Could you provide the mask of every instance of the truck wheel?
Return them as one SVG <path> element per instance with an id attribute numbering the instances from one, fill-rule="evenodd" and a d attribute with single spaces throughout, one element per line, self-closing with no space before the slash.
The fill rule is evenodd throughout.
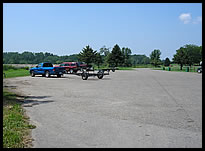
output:
<path id="1" fill-rule="evenodd" d="M 73 69 L 70 69 L 70 73 L 72 74 L 73 73 Z"/>
<path id="2" fill-rule="evenodd" d="M 103 71 L 101 70 L 97 73 L 97 77 L 100 79 L 102 79 L 104 75 Z"/>
<path id="3" fill-rule="evenodd" d="M 73 74 L 76 74 L 77 72 L 77 70 L 73 70 Z"/>
<path id="4" fill-rule="evenodd" d="M 50 75 L 49 71 L 45 71 L 47 72 L 45 74 L 46 78 L 50 77 Z"/>
<path id="5" fill-rule="evenodd" d="M 87 80 L 88 78 L 88 74 L 85 72 L 82 73 L 82 78 L 83 80 Z"/>
<path id="6" fill-rule="evenodd" d="M 197 69 L 197 72 L 200 73 L 203 71 L 201 69 Z"/>
<path id="7" fill-rule="evenodd" d="M 45 77 L 45 74 L 42 74 L 42 77 Z"/>
<path id="8" fill-rule="evenodd" d="M 112 69 L 112 72 L 115 72 L 115 69 Z"/>
<path id="9" fill-rule="evenodd" d="M 35 77 L 34 71 L 31 71 L 31 76 L 34 77 Z"/>
<path id="10" fill-rule="evenodd" d="M 58 74 L 57 77 L 59 78 L 63 75 L 60 74 Z"/>

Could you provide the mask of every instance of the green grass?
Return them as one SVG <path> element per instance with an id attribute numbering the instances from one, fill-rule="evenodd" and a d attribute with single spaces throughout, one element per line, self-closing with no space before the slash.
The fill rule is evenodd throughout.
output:
<path id="1" fill-rule="evenodd" d="M 98 69 L 98 66 L 94 65 L 94 67 L 93 65 L 94 69 L 99 70 L 100 69 L 104 69 L 111 68 L 113 67 L 105 66 L 100 66 Z M 133 70 L 135 68 L 131 67 L 118 67 L 117 66 L 118 70 Z"/>
<path id="2" fill-rule="evenodd" d="M 21 69 L 9 69 L 7 70 L 3 70 L 3 73 L 5 73 L 6 77 L 3 78 L 6 78 L 21 77 L 22 76 L 29 76 L 30 75 L 29 70 Z"/>
<path id="3" fill-rule="evenodd" d="M 131 67 L 117 67 L 119 71 L 120 70 L 133 70 L 135 68 Z"/>
<path id="4" fill-rule="evenodd" d="M 170 69 L 171 67 L 171 71 L 182 72 L 187 72 L 186 68 L 187 70 L 187 67 L 189 67 L 189 72 L 197 72 L 197 69 L 201 66 L 191 66 L 191 69 L 190 66 L 184 66 L 183 66 L 182 70 L 180 70 L 180 66 L 175 64 L 171 65 Z M 168 71 L 168 67 L 160 66 L 162 67 L 151 68 L 155 70 L 163 70 L 163 67 L 165 68 L 165 71 Z"/>
<path id="5" fill-rule="evenodd" d="M 24 67 L 20 67 L 9 65 L 7 65 L 3 64 L 3 70 L 6 70 L 4 71 L 11 69 L 17 70 L 18 69 L 24 69 L 29 70 L 29 67 L 28 66 Z"/>
<path id="6" fill-rule="evenodd" d="M 22 107 L 20 101 L 16 98 L 20 96 L 13 93 L 12 93 L 5 89 L 3 89 L 3 148 L 21 148 L 30 147 L 32 141 L 30 135 L 30 129 L 36 128 L 34 127 L 36 126 L 29 124 L 29 119 L 25 114 L 25 112 Z M 5 73 L 6 77 L 4 78 L 9 78 L 23 76 L 28 76 L 29 74 L 29 70 L 9 66 L 4 65 L 3 68 L 3 73 Z"/>
<path id="7" fill-rule="evenodd" d="M 137 64 L 133 67 L 138 68 L 153 68 L 154 66 L 150 64 Z"/>
<path id="8" fill-rule="evenodd" d="M 35 128 L 35 127 L 36 126 L 29 124 L 28 119 L 29 119 L 25 114 L 25 112 L 21 106 L 21 103 L 16 99 L 17 95 L 8 91 L 8 90 L 3 89 L 3 148 L 24 148 L 29 146 L 28 142 L 31 142 L 31 140 L 29 136 L 29 130 Z"/>
<path id="9" fill-rule="evenodd" d="M 28 123 L 29 118 L 25 115 L 25 112 L 21 106 L 21 104 L 16 97 L 19 96 L 13 93 L 12 93 L 5 89 L 3 89 L 3 148 L 22 148 L 29 147 L 31 144 L 31 139 L 29 136 L 29 130 L 35 128 L 35 126 Z"/>

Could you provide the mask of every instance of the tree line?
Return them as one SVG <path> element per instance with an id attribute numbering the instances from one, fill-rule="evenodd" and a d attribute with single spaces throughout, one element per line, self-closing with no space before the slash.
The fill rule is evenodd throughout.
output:
<path id="1" fill-rule="evenodd" d="M 51 53 L 45 52 L 46 53 L 41 52 L 35 53 L 26 51 L 22 53 L 14 52 L 3 52 L 3 64 L 37 64 L 41 62 L 50 62 L 54 64 L 59 64 L 63 62 L 75 62 L 82 61 L 87 63 L 88 64 L 94 64 L 98 66 L 102 65 L 105 66 L 109 65 L 112 66 L 116 65 L 123 66 L 134 66 L 138 64 L 149 64 L 150 62 L 149 58 L 145 55 L 131 55 L 131 49 L 122 47 L 122 52 L 120 48 L 117 44 L 114 48 L 115 48 L 112 54 L 110 48 L 106 48 L 105 46 L 101 47 L 98 53 L 95 49 L 95 52 L 89 45 L 82 49 L 82 51 L 78 54 L 67 55 L 61 56 L 55 55 Z M 116 64 L 113 61 L 113 59 L 117 61 Z M 119 56 L 115 56 L 117 55 L 119 50 Z"/>
<path id="2" fill-rule="evenodd" d="M 89 65 L 106 66 L 111 66 L 115 67 L 119 66 L 124 67 L 132 67 L 138 64 L 151 64 L 156 67 L 162 65 L 168 66 L 173 63 L 179 64 L 182 70 L 183 65 L 188 65 L 190 66 L 195 64 L 199 64 L 202 59 L 202 46 L 193 45 L 193 44 L 183 46 L 176 50 L 176 54 L 173 55 L 172 62 L 170 60 L 168 57 L 163 60 L 160 59 L 161 51 L 158 49 L 156 49 L 151 52 L 149 58 L 145 55 L 138 55 L 136 54 L 132 55 L 131 49 L 127 47 L 121 47 L 117 44 L 111 49 L 104 46 L 98 51 L 92 49 L 89 45 L 83 48 L 79 54 L 68 55 L 62 56 L 55 55 L 51 53 L 46 52 L 46 53 L 41 52 L 37 53 L 28 52 L 28 51 L 22 53 L 14 52 L 3 52 L 3 64 L 37 64 L 41 62 L 50 62 L 54 64 L 59 64 L 63 62 L 74 62 L 83 61 Z"/>
<path id="3" fill-rule="evenodd" d="M 160 60 L 160 56 L 161 54 L 160 50 L 155 50 L 151 52 L 150 56 L 151 64 L 153 64 L 155 66 L 161 65 L 168 66 L 172 63 L 175 63 L 180 65 L 180 70 L 182 70 L 182 67 L 185 65 L 191 66 L 194 65 L 200 65 L 200 63 L 202 60 L 202 46 L 199 46 L 191 44 L 186 44 L 188 45 L 185 45 L 176 50 L 176 54 L 173 55 L 172 62 L 167 58 L 164 60 Z"/>

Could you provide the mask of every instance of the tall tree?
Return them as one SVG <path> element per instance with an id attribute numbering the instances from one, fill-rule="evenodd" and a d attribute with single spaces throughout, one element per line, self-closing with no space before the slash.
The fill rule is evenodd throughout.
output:
<path id="1" fill-rule="evenodd" d="M 182 70 L 183 65 L 186 64 L 186 52 L 185 48 L 181 47 L 177 50 L 176 49 L 176 54 L 174 54 L 173 61 L 175 63 L 179 64 L 180 66 L 180 70 Z"/>
<path id="2" fill-rule="evenodd" d="M 202 58 L 201 51 L 200 53 L 201 49 L 200 47 L 196 45 L 191 44 L 189 45 L 185 45 L 184 47 L 186 51 L 187 55 L 187 60 L 186 60 L 188 65 L 190 66 L 196 63 L 197 64 L 199 64 Z"/>
<path id="3" fill-rule="evenodd" d="M 164 66 L 169 66 L 171 62 L 170 61 L 168 57 L 164 60 Z"/>
<path id="4" fill-rule="evenodd" d="M 131 66 L 131 62 L 130 58 L 132 51 L 131 53 L 131 49 L 123 47 L 122 50 L 123 58 L 123 62 L 124 66 Z"/>
<path id="5" fill-rule="evenodd" d="M 103 62 L 102 55 L 101 57 L 100 53 L 97 53 L 95 58 L 95 62 L 97 65 L 99 69 L 100 64 L 104 63 Z"/>
<path id="6" fill-rule="evenodd" d="M 90 64 L 95 62 L 96 57 L 96 53 L 98 52 L 94 51 L 89 45 L 87 46 L 84 48 L 83 48 L 82 52 L 79 53 L 79 60 L 84 62 L 88 65 L 90 65 Z"/>
<path id="7" fill-rule="evenodd" d="M 180 64 L 180 69 L 182 70 L 183 65 L 188 64 L 190 66 L 196 63 L 196 64 L 200 64 L 201 59 L 202 61 L 201 49 L 201 45 L 200 47 L 195 45 L 191 45 L 193 44 L 189 45 L 185 45 L 184 47 L 180 47 L 180 49 L 176 50 L 176 54 L 174 54 L 173 61 L 178 64 Z"/>
<path id="8" fill-rule="evenodd" d="M 108 47 L 107 49 L 106 46 L 102 46 L 104 47 L 100 48 L 100 54 L 105 56 L 105 57 L 109 55 L 110 52 Z"/>
<path id="9" fill-rule="evenodd" d="M 110 53 L 110 48 L 106 48 L 106 46 L 102 46 L 104 47 L 100 48 L 100 52 L 99 52 L 102 58 L 103 63 L 106 64 L 107 64 L 108 56 Z"/>
<path id="10" fill-rule="evenodd" d="M 155 49 L 155 50 L 151 52 L 150 56 L 150 60 L 151 64 L 153 64 L 156 68 L 157 65 L 161 64 L 161 62 L 160 57 L 161 53 L 159 49 Z"/>
<path id="11" fill-rule="evenodd" d="M 119 46 L 116 44 L 113 48 L 111 52 L 108 56 L 107 62 L 108 60 L 109 65 L 117 67 L 119 64 L 123 62 L 123 55 Z"/>

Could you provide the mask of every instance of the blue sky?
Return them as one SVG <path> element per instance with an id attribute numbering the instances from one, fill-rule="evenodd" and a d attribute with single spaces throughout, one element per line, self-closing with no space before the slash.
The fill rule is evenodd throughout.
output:
<path id="1" fill-rule="evenodd" d="M 21 53 L 25 51 L 35 52 L 49 52 L 60 56 L 65 55 L 69 55 L 79 53 L 86 45 L 90 45 L 93 49 L 98 51 L 103 46 L 109 47 L 112 49 L 115 44 L 117 44 L 121 47 L 127 47 L 131 49 L 133 54 L 144 54 L 148 57 L 154 49 L 159 49 L 161 52 L 161 59 L 168 57 L 172 59 L 177 49 L 187 44 L 202 45 L 202 3 L 117 3 L 82 3 L 80 4 L 74 3 L 9 3 L 3 3 L 3 52 L 17 52 Z"/>

